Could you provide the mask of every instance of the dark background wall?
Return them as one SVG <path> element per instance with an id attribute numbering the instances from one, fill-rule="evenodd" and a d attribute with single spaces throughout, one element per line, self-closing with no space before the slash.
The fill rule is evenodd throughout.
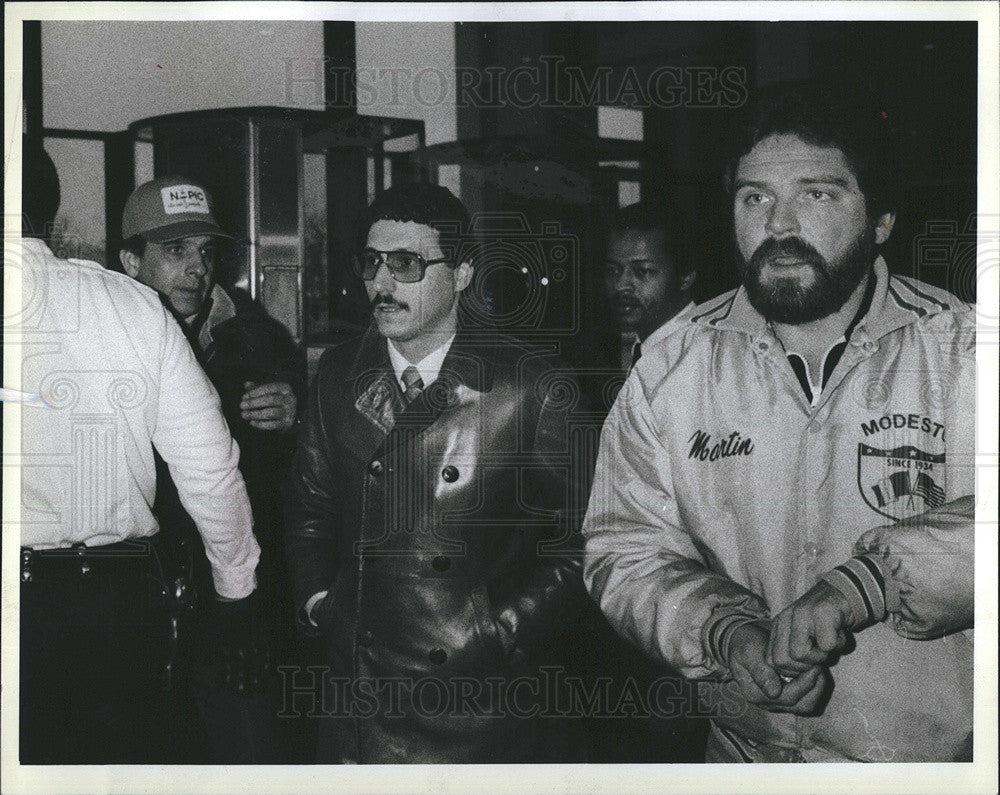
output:
<path id="1" fill-rule="evenodd" d="M 711 74 L 740 75 L 745 89 L 784 79 L 820 78 L 862 81 L 874 89 L 901 133 L 905 205 L 900 207 L 896 228 L 884 251 L 892 269 L 950 289 L 966 300 L 975 300 L 974 217 L 976 202 L 977 34 L 976 23 L 868 22 L 724 23 L 464 23 L 456 25 L 457 67 L 540 67 L 546 57 L 561 57 L 563 66 L 578 66 L 586 76 L 610 68 L 612 91 L 629 72 L 644 82 L 654 70 L 668 65 L 711 87 Z M 596 159 L 613 159 L 614 146 L 601 148 L 597 133 L 597 104 L 611 104 L 642 110 L 645 138 L 640 148 L 642 194 L 669 193 L 688 207 L 693 247 L 699 271 L 698 296 L 702 301 L 737 284 L 730 249 L 729 209 L 721 188 L 724 138 L 737 101 L 700 102 L 694 94 L 668 107 L 622 92 L 590 102 L 554 102 L 553 106 L 457 107 L 459 140 L 470 141 L 492 137 L 517 138 L 518 146 L 536 147 L 535 162 L 543 167 L 568 167 L 586 187 L 568 199 L 543 189 L 525 191 L 481 179 L 475 172 L 463 171 L 462 196 L 479 210 L 525 212 L 537 226 L 544 220 L 556 221 L 580 242 L 581 294 L 591 317 L 604 317 L 599 274 L 603 222 L 618 198 L 613 186 L 594 169 Z M 525 158 L 524 152 L 504 152 L 512 159 Z M 561 327 L 566 318 L 553 318 L 552 325 Z M 620 158 L 635 154 L 622 146 Z"/>
<path id="2" fill-rule="evenodd" d="M 233 29 L 271 44 L 243 67 L 219 61 L 211 47 L 199 63 L 215 93 L 195 92 L 194 107 L 218 101 L 219 86 L 245 86 L 247 71 L 272 69 L 269 91 L 226 93 L 232 103 L 286 104 L 283 57 L 321 60 L 340 69 L 406 66 L 413 74 L 432 66 L 452 88 L 440 103 L 394 103 L 383 89 L 377 103 L 354 107 L 361 114 L 425 119 L 430 146 L 425 162 L 412 171 L 456 187 L 472 212 L 487 212 L 515 226 L 497 234 L 507 247 L 495 247 L 492 310 L 521 324 L 512 331 L 547 334 L 586 348 L 589 333 L 608 327 L 600 271 L 606 221 L 619 200 L 619 180 L 633 180 L 645 195 L 668 194 L 688 210 L 690 241 L 699 273 L 695 297 L 703 301 L 735 285 L 727 204 L 721 188 L 723 142 L 734 110 L 754 87 L 777 80 L 809 77 L 860 80 L 875 89 L 902 135 L 904 204 L 885 252 L 891 268 L 952 290 L 966 300 L 975 300 L 975 223 L 977 123 L 977 31 L 975 22 L 648 22 L 420 23 L 297 23 L 298 27 L 219 22 L 198 28 L 210 41 L 233 38 Z M 81 255 L 102 259 L 106 236 L 113 236 L 134 169 L 131 158 L 115 157 L 114 134 L 137 115 L 172 110 L 191 83 L 140 47 L 124 48 L 131 57 L 93 58 L 77 23 L 26 23 L 24 92 L 28 133 L 75 119 L 85 128 L 90 117 L 75 114 L 66 87 L 81 85 L 91 102 L 111 95 L 117 115 L 101 131 L 65 131 L 80 139 L 47 138 L 64 186 L 64 208 L 70 212 L 67 231 L 87 245 Z M 555 62 L 563 74 L 572 69 L 595 88 L 590 96 L 566 95 L 566 85 L 541 86 L 540 93 L 554 102 L 467 101 L 455 94 L 464 70 L 477 77 L 526 69 L 540 75 Z M 334 187 L 322 233 L 353 240 L 356 230 L 338 228 L 357 216 L 368 192 L 362 161 L 357 169 L 343 159 L 330 164 L 326 184 Z M 352 280 L 345 256 L 304 262 L 306 284 L 318 269 L 331 290 L 331 321 L 361 321 L 339 308 L 336 273 Z M 611 107 L 641 115 L 641 141 L 601 138 L 598 109 Z M 682 82 L 668 103 L 640 96 L 651 75 L 674 69 Z M 146 43 L 165 31 L 162 23 L 110 26 L 118 41 Z M 133 95 L 136 69 L 160 88 L 152 105 Z M 93 201 L 93 187 L 105 183 L 105 207 Z M 324 92 L 305 91 L 307 101 L 323 106 Z M 89 71 L 76 68 L 83 53 L 91 64 Z M 56 44 L 78 43 L 73 54 Z M 91 23 L 89 36 L 107 33 Z M 623 162 L 629 174 L 605 164 Z M 520 262 L 540 265 L 524 274 Z M 188 28 L 168 26 L 175 38 Z M 540 271 L 552 278 L 540 287 Z"/>

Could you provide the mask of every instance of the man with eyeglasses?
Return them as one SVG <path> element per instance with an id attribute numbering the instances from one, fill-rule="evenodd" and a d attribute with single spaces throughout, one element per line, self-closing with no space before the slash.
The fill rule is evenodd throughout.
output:
<path id="1" fill-rule="evenodd" d="M 446 763 L 568 761 L 580 758 L 581 747 L 569 727 L 553 717 L 555 671 L 542 665 L 559 661 L 560 630 L 586 603 L 575 540 L 582 492 L 569 428 L 578 390 L 571 372 L 548 355 L 494 331 L 472 327 L 477 311 L 471 299 L 474 266 L 461 239 L 471 220 L 463 204 L 444 187 L 423 184 L 391 188 L 368 208 L 365 242 L 355 264 L 371 303 L 374 321 L 364 334 L 325 352 L 311 388 L 292 472 L 286 527 L 299 625 L 307 634 L 322 635 L 328 666 L 321 680 L 315 669 L 297 671 L 285 684 L 292 704 L 311 694 L 313 714 L 320 714 L 317 761 L 356 763 Z"/>

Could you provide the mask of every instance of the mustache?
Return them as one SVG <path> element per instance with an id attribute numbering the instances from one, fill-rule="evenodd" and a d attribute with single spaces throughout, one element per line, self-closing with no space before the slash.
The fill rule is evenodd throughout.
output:
<path id="1" fill-rule="evenodd" d="M 826 266 L 826 262 L 822 255 L 813 247 L 800 238 L 792 237 L 780 239 L 769 238 L 762 243 L 753 254 L 749 264 L 758 269 L 768 260 L 779 257 L 785 257 L 794 258 L 805 262 L 817 268 L 824 269 Z"/>
<path id="2" fill-rule="evenodd" d="M 372 311 L 381 305 L 383 305 L 405 309 L 409 309 L 409 305 L 407 303 L 396 300 L 394 297 L 386 294 L 376 294 L 370 301 Z"/>

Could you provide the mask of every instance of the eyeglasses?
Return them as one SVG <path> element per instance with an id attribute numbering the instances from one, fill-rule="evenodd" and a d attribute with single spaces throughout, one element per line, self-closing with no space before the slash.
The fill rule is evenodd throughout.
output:
<path id="1" fill-rule="evenodd" d="M 411 283 L 420 282 L 424 277 L 427 267 L 434 264 L 447 263 L 454 267 L 451 258 L 440 258 L 426 261 L 420 254 L 404 250 L 390 251 L 381 251 L 373 249 L 365 249 L 354 257 L 355 273 L 367 282 L 374 279 L 382 263 L 385 263 L 395 281 L 403 283 Z"/>

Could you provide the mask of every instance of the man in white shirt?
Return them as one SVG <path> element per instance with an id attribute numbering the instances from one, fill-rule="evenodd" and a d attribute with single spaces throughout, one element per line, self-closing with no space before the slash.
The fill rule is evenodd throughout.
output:
<path id="1" fill-rule="evenodd" d="M 253 591 L 259 554 L 244 482 L 237 468 L 239 453 L 224 421 L 217 394 L 196 361 L 183 333 L 153 291 L 95 263 L 55 257 L 41 239 L 8 240 L 6 268 L 20 265 L 27 301 L 17 326 L 6 330 L 22 344 L 21 390 L 40 395 L 47 405 L 23 407 L 21 435 L 22 508 L 21 521 L 21 763 L 95 763 L 175 761 L 170 743 L 176 727 L 159 710 L 166 708 L 164 668 L 177 641 L 174 622 L 185 598 L 182 579 L 175 579 L 157 537 L 158 525 L 151 511 L 155 490 L 154 446 L 168 464 L 183 501 L 204 540 L 217 593 L 231 605 L 240 605 Z M 57 206 L 47 200 L 58 188 L 58 176 L 39 143 L 24 146 L 25 236 L 45 233 Z"/>
<path id="2" fill-rule="evenodd" d="M 584 496 L 574 475 L 584 457 L 574 456 L 569 425 L 579 388 L 567 366 L 511 338 L 465 327 L 459 321 L 461 295 L 470 288 L 474 270 L 461 245 L 470 221 L 465 208 L 446 188 L 425 184 L 395 187 L 379 196 L 369 210 L 365 242 L 355 264 L 373 307 L 374 323 L 364 335 L 326 351 L 311 389 L 292 472 L 287 524 L 288 550 L 301 629 L 324 638 L 328 667 L 323 683 L 310 679 L 314 671 L 299 671 L 285 686 L 293 704 L 308 690 L 320 715 L 318 762 L 383 763 L 569 761 L 582 749 L 569 726 L 539 717 L 544 662 L 560 662 L 560 630 L 586 603 L 575 544 L 573 500 Z"/>

